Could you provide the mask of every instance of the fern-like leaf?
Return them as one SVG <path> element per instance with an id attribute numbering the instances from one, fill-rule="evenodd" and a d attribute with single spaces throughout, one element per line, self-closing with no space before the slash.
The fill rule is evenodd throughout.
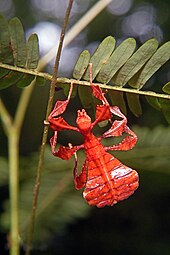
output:
<path id="1" fill-rule="evenodd" d="M 39 55 L 38 38 L 35 34 L 30 36 L 27 43 L 26 41 L 22 24 L 18 18 L 12 18 L 8 23 L 2 15 L 0 15 L 0 62 L 7 64 L 13 65 L 17 68 L 36 69 L 38 64 Z M 22 72 L 18 72 L 13 70 L 9 70 L 8 68 L 0 68 L 0 89 L 3 89 L 15 84 L 20 87 L 24 87 L 30 84 L 35 77 L 34 75 L 30 74 L 23 74 Z"/>
<path id="2" fill-rule="evenodd" d="M 168 122 L 170 122 L 169 117 L 170 98 L 169 91 L 169 82 L 161 88 L 165 94 L 160 94 L 150 91 L 140 91 L 139 89 L 143 87 L 153 74 L 170 59 L 170 42 L 167 42 L 158 48 L 158 43 L 156 39 L 151 39 L 146 42 L 135 52 L 136 42 L 134 38 L 129 38 L 122 42 L 119 46 L 115 48 L 115 39 L 111 36 L 107 36 L 101 43 L 91 57 L 89 52 L 87 50 L 83 51 L 78 60 L 73 71 L 73 77 L 75 80 L 75 84 L 80 86 L 74 86 L 74 96 L 76 95 L 77 87 L 80 98 L 84 107 L 88 108 L 95 104 L 94 103 L 90 87 L 79 85 L 89 85 L 89 83 L 80 81 L 80 79 L 87 81 L 89 81 L 89 75 L 88 64 L 93 63 L 93 79 L 99 82 L 99 86 L 104 87 L 111 81 L 114 81 L 114 85 L 107 85 L 107 89 L 112 91 L 108 93 L 112 102 L 114 102 L 120 107 L 123 112 L 126 112 L 126 104 L 124 100 L 123 91 L 127 97 L 127 102 L 131 111 L 137 116 L 143 113 L 140 103 L 139 95 L 149 96 L 147 100 L 151 106 L 162 111 Z M 37 76 L 37 84 L 44 85 L 45 79 L 50 80 L 52 79 L 52 75 L 46 73 L 42 73 L 35 70 L 38 64 L 39 53 L 38 52 L 38 39 L 37 35 L 31 35 L 27 42 L 25 40 L 23 27 L 19 19 L 15 18 L 7 22 L 3 16 L 0 16 L 0 89 L 6 88 L 14 84 L 21 88 L 29 85 L 32 80 Z M 57 85 L 63 88 L 66 94 L 70 87 L 66 85 L 72 81 L 70 79 L 62 78 L 58 78 Z"/>
<path id="3" fill-rule="evenodd" d="M 136 44 L 135 40 L 131 38 L 127 39 L 123 42 L 114 50 L 114 45 L 111 44 L 105 45 L 105 40 L 111 40 L 111 37 L 107 37 L 98 47 L 94 54 L 90 59 L 89 62 L 95 65 L 95 73 L 93 77 L 98 81 L 102 83 L 107 84 L 111 79 L 115 83 L 106 87 L 114 92 L 109 93 L 112 102 L 116 102 L 116 103 L 121 109 L 124 113 L 126 111 L 125 102 L 123 96 L 121 95 L 121 88 L 119 94 L 117 91 L 117 86 L 122 87 L 128 84 L 137 90 L 135 91 L 129 88 L 122 90 L 127 92 L 127 102 L 131 111 L 134 115 L 138 116 L 142 114 L 142 108 L 140 102 L 139 95 L 143 93 L 138 90 L 143 87 L 150 77 L 164 64 L 169 60 L 170 56 L 170 42 L 165 43 L 165 44 L 158 48 L 158 41 L 154 38 L 147 41 L 133 54 Z M 148 93 L 149 98 L 148 101 L 150 105 L 157 109 L 159 104 L 159 108 L 163 113 L 167 121 L 170 123 L 170 120 L 168 116 L 169 112 L 170 102 L 170 96 L 165 94 L 166 100 L 158 99 L 159 103 L 156 107 L 156 93 L 150 92 L 152 93 Z M 79 93 L 82 104 L 86 107 L 92 104 L 91 94 L 91 90 L 89 88 L 85 91 L 83 87 L 83 93 Z M 81 64 L 79 68 L 79 58 L 75 66 L 76 74 L 81 72 L 81 78 L 85 80 L 89 80 L 86 74 L 89 74 L 88 69 L 83 76 L 81 70 Z M 167 93 L 169 87 L 168 82 L 163 88 L 163 92 Z M 103 56 L 106 50 L 107 48 L 107 56 L 104 62 L 103 60 Z M 76 78 L 75 71 L 73 71 L 73 77 Z M 155 99 L 150 100 L 154 95 Z M 158 97 L 163 97 L 161 93 Z M 97 65 L 93 60 L 97 61 Z M 98 55 L 98 48 L 100 52 Z M 115 99 L 117 95 L 119 98 Z M 110 56 L 108 52 L 111 54 Z M 87 60 L 86 65 L 87 67 Z"/>

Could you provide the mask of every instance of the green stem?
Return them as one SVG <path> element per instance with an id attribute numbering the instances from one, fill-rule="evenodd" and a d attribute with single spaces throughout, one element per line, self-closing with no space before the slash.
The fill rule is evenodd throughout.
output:
<path id="1" fill-rule="evenodd" d="M 166 99 L 170 100 L 170 96 L 169 94 L 159 93 L 152 91 L 146 91 L 137 89 L 129 88 L 118 86 L 113 86 L 108 84 L 108 85 L 100 83 L 94 83 L 104 89 L 110 90 L 117 91 L 134 94 L 145 96 L 149 96 L 153 97 Z M 0 63 L 0 67 L 11 70 L 29 74 L 34 75 L 38 77 L 43 77 L 44 79 L 52 81 L 53 77 L 53 76 L 47 73 L 40 72 L 37 70 L 30 70 L 14 66 L 12 66 Z M 58 78 L 57 79 L 57 84 L 67 84 L 69 85 L 72 81 L 75 85 L 86 86 L 90 86 L 90 82 L 86 81 L 81 81 L 73 79 L 63 78 L 64 77 L 60 77 Z"/>
<path id="2" fill-rule="evenodd" d="M 19 142 L 21 129 L 25 114 L 35 83 L 33 81 L 30 86 L 26 88 L 22 91 L 21 95 L 16 112 L 14 120 L 13 121 L 11 117 L 4 105 L 1 99 L 0 102 L 0 114 L 5 132 L 8 138 L 9 168 L 9 186 L 10 206 L 10 221 L 11 225 L 10 230 L 10 241 L 11 239 L 10 255 L 20 255 L 19 242 Z"/>
<path id="3" fill-rule="evenodd" d="M 15 127 L 11 127 L 10 134 L 8 138 L 9 164 L 9 183 L 10 203 L 10 209 L 11 215 L 10 213 L 11 223 L 11 229 L 10 233 L 11 243 L 10 255 L 19 255 L 19 211 L 18 204 L 19 184 L 19 175 L 18 171 L 19 167 L 19 143 L 19 135 Z"/>

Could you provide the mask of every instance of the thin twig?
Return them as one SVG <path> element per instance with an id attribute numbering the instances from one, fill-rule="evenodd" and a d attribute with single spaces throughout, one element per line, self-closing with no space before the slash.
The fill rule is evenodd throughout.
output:
<path id="1" fill-rule="evenodd" d="M 36 213 L 38 198 L 39 193 L 40 185 L 42 170 L 43 161 L 45 149 L 45 147 L 47 139 L 48 130 L 49 126 L 44 126 L 44 130 L 43 135 L 41 148 L 39 156 L 39 160 L 37 170 L 37 174 L 35 182 L 34 190 L 33 195 L 33 200 L 30 225 L 28 236 L 26 251 L 26 255 L 29 255 L 31 251 L 31 248 L 33 236 L 34 226 Z M 60 41 L 59 44 L 56 58 L 54 67 L 54 71 L 53 76 L 50 87 L 49 97 L 46 115 L 46 121 L 52 108 L 53 101 L 55 90 L 55 86 L 57 78 L 59 62 L 63 44 L 65 33 L 69 18 L 70 13 L 72 6 L 73 0 L 69 0 L 68 6 L 66 12 L 63 26 L 60 37 Z"/>
<path id="2" fill-rule="evenodd" d="M 108 85 L 100 83 L 94 83 L 104 89 L 123 92 L 128 93 L 136 94 L 139 95 L 155 97 L 159 98 L 168 99 L 170 100 L 170 96 L 169 94 L 159 93 L 152 91 L 147 91 L 136 89 L 122 87 L 120 86 Z M 52 81 L 52 75 L 34 70 L 30 70 L 13 66 L 11 66 L 4 64 L 0 63 L 0 67 L 5 68 L 16 71 L 31 74 L 39 77 L 43 77 L 44 79 Z M 70 84 L 72 81 L 75 85 L 90 86 L 90 83 L 87 81 L 80 81 L 78 80 L 65 78 L 61 77 L 62 78 L 58 77 L 57 80 L 56 84 L 66 84 L 70 85 Z M 30 86 L 32 86 L 31 84 Z"/>

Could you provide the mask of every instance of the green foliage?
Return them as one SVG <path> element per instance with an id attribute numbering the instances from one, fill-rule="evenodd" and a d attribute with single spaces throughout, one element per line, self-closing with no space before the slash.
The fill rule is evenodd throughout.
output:
<path id="1" fill-rule="evenodd" d="M 86 63 L 88 69 L 88 61 L 93 64 L 93 80 L 94 78 L 101 83 L 106 84 L 112 80 L 115 84 L 107 86 L 107 88 L 113 89 L 113 92 L 108 91 L 111 101 L 116 103 L 125 114 L 126 111 L 126 106 L 122 93 L 114 90 L 114 87 L 123 87 L 128 84 L 136 90 L 135 94 L 129 87 L 126 94 L 129 107 L 132 112 L 135 116 L 140 116 L 142 113 L 142 109 L 139 97 L 140 92 L 139 91 L 146 83 L 156 71 L 170 59 L 170 41 L 158 48 L 158 41 L 154 38 L 147 41 L 133 54 L 136 46 L 135 39 L 129 38 L 124 41 L 114 50 L 115 44 L 115 40 L 110 36 L 104 39 L 90 59 L 87 51 L 82 52 L 75 66 L 72 77 L 77 78 L 77 73 L 81 73 L 81 78 L 85 80 L 89 80 L 89 71 L 87 70 L 83 76 L 82 63 Z M 163 113 L 167 121 L 170 123 L 169 119 L 167 115 L 167 110 L 170 106 L 170 97 L 167 95 L 166 106 L 164 100 L 158 99 L 155 97 L 150 100 L 154 93 L 148 93 L 148 103 L 156 109 L 158 109 L 158 105 L 159 103 L 159 108 Z M 86 108 L 93 104 L 91 97 L 91 90 L 89 89 L 85 92 L 83 88 L 83 93 L 79 93 L 82 103 Z M 169 94 L 169 82 L 161 88 L 165 93 Z M 103 56 L 105 56 L 105 50 L 106 52 L 106 57 L 104 60 Z"/>
<path id="2" fill-rule="evenodd" d="M 55 157 L 51 154 L 51 150 L 47 147 L 45 156 L 44 171 L 42 177 L 37 212 L 37 214 L 34 238 L 34 243 L 43 243 L 47 241 L 56 233 L 60 233 L 65 230 L 68 223 L 73 223 L 78 218 L 86 217 L 90 209 L 90 208 L 81 196 L 81 192 L 75 191 L 73 180 L 73 161 L 64 161 Z M 28 158 L 21 158 L 20 175 L 20 208 L 19 212 L 20 216 L 20 230 L 21 238 L 24 242 L 28 231 L 28 230 L 32 205 L 33 187 L 35 175 L 35 165 L 37 164 L 38 154 L 36 154 Z M 2 158 L 0 161 L 0 185 L 4 185 L 8 183 L 8 175 L 7 177 L 8 170 L 6 161 Z M 10 225 L 9 220 L 9 203 L 7 200 L 4 206 L 5 212 L 1 218 L 1 226 L 8 230 Z"/>
<path id="3" fill-rule="evenodd" d="M 26 41 L 23 28 L 21 23 L 19 19 L 15 17 L 16 18 L 10 19 L 9 24 L 1 14 L 0 16 L 0 62 L 7 64 L 13 65 L 17 68 L 36 69 L 38 64 L 39 55 L 38 38 L 36 34 L 31 35 L 28 39 L 28 43 Z M 17 86 L 22 88 L 27 86 L 34 80 L 35 76 L 27 73 L 10 70 L 7 68 L 0 68 L 0 89 L 3 89 L 13 85 L 13 84 L 17 84 Z"/>
<path id="4" fill-rule="evenodd" d="M 169 60 L 170 56 L 170 42 L 167 42 L 158 48 L 158 41 L 154 38 L 147 41 L 135 51 L 136 46 L 136 42 L 134 38 L 129 38 L 123 41 L 120 45 L 115 48 L 116 42 L 112 36 L 107 36 L 101 43 L 91 57 L 89 52 L 85 50 L 81 53 L 73 70 L 73 76 L 75 80 L 75 84 L 79 84 L 79 80 L 83 79 L 84 80 L 89 81 L 89 71 L 88 64 L 92 62 L 93 70 L 93 79 L 101 83 L 98 85 L 107 84 L 112 81 L 114 84 L 107 87 L 111 101 L 121 108 L 121 110 L 126 114 L 126 101 L 123 95 L 123 91 L 126 91 L 127 101 L 129 108 L 135 116 L 140 116 L 142 113 L 142 109 L 139 96 L 141 94 L 140 90 L 157 70 Z M 26 42 L 22 25 L 18 18 L 13 18 L 8 22 L 0 15 L 0 62 L 4 63 L 0 65 L 0 89 L 8 87 L 14 84 L 22 88 L 29 85 L 34 78 L 37 77 L 37 84 L 44 85 L 45 78 L 51 80 L 52 76 L 48 74 L 32 71 L 37 68 L 39 55 L 38 50 L 38 39 L 36 34 L 31 35 Z M 169 117 L 168 118 L 170 104 L 169 89 L 169 82 L 161 88 L 165 94 L 157 94 L 158 98 L 154 97 L 157 95 L 148 91 L 147 102 L 153 107 L 162 111 L 167 121 L 170 122 Z M 75 86 L 74 91 L 75 96 L 77 88 L 82 103 L 85 108 L 89 108 L 95 104 L 91 94 L 91 89 L 86 86 Z M 65 78 L 63 78 L 56 82 L 67 92 L 69 87 L 65 85 L 71 82 L 68 78 L 65 84 Z M 165 105 L 165 100 L 160 99 L 161 96 L 167 99 Z M 122 89 L 126 85 L 126 90 Z M 133 87 L 133 91 L 130 87 Z"/>
<path id="5" fill-rule="evenodd" d="M 75 190 L 74 188 L 72 172 L 73 168 L 73 161 L 64 161 L 53 156 L 49 148 L 46 149 L 45 160 L 38 205 L 34 239 L 34 243 L 43 243 L 47 241 L 56 233 L 66 230 L 67 225 L 75 221 L 79 218 L 86 217 L 91 208 L 81 196 L 81 192 Z M 163 173 L 170 174 L 169 164 L 170 160 L 170 128 L 159 126 L 152 130 L 145 128 L 134 127 L 134 131 L 138 137 L 138 142 L 136 146 L 133 150 L 126 152 L 116 152 L 112 153 L 124 163 L 140 171 L 157 171 Z M 32 194 L 34 179 L 35 166 L 37 162 L 38 155 L 36 154 L 28 158 L 21 159 L 20 175 L 20 231 L 22 240 L 24 241 L 28 230 L 32 200 Z M 0 160 L 0 185 L 6 185 L 8 181 L 8 176 L 7 163 L 2 157 Z M 9 217 L 8 202 L 6 202 L 4 207 L 5 211 L 1 218 L 1 226 L 7 230 L 9 227 Z M 111 144 L 116 141 L 111 138 L 102 140 L 105 145 Z M 79 154 L 81 162 L 83 159 L 82 153 Z"/>

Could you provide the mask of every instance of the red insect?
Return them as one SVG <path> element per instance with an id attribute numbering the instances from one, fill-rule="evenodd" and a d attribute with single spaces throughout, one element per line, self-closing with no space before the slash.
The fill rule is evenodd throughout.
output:
<path id="1" fill-rule="evenodd" d="M 50 140 L 53 155 L 65 160 L 69 160 L 74 153 L 76 162 L 74 170 L 74 180 L 76 189 L 84 188 L 83 196 L 90 205 L 95 205 L 100 208 L 109 205 L 113 205 L 122 200 L 127 198 L 134 193 L 134 192 L 138 187 L 138 175 L 136 171 L 124 165 L 112 155 L 107 152 L 109 150 L 129 150 L 133 148 L 137 141 L 137 137 L 133 131 L 127 126 L 127 120 L 120 110 L 117 106 L 110 106 L 104 94 L 98 85 L 94 85 L 92 82 L 92 70 L 90 66 L 90 82 L 93 94 L 96 98 L 102 101 L 102 105 L 97 105 L 96 110 L 96 118 L 94 122 L 91 122 L 91 119 L 84 109 L 78 111 L 76 122 L 77 123 L 77 127 L 69 125 L 60 115 L 65 111 L 70 99 L 73 87 L 73 83 L 71 83 L 68 98 L 64 101 L 57 101 L 53 110 L 49 116 L 48 121 L 50 126 L 54 132 L 54 136 Z M 73 130 L 81 133 L 84 139 L 84 143 L 80 145 L 76 146 L 69 145 L 68 147 L 60 146 L 58 150 L 55 150 L 57 142 L 57 132 L 63 130 Z M 92 131 L 93 127 L 98 123 L 105 120 L 109 120 L 112 123 L 111 128 L 100 137 L 96 138 Z M 123 138 L 122 142 L 108 147 L 104 147 L 101 142 L 101 139 L 109 137 L 117 137 L 122 135 L 122 133 L 128 134 Z M 77 174 L 77 160 L 76 151 L 83 148 L 85 150 L 86 158 L 80 175 Z M 120 120 L 115 120 L 112 122 L 111 119 L 113 114 L 122 119 Z"/>

